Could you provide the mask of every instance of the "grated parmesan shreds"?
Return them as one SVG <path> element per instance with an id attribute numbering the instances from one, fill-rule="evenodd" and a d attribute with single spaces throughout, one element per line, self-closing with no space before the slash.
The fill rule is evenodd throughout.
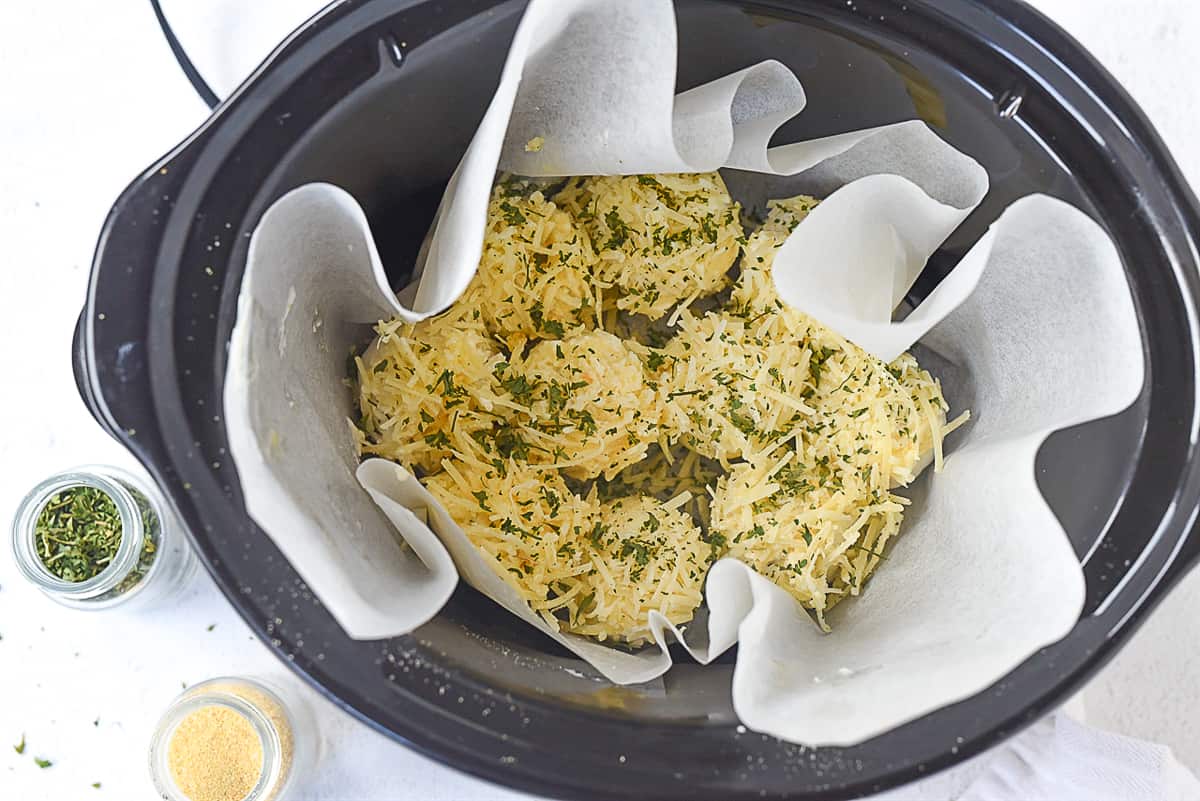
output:
<path id="1" fill-rule="evenodd" d="M 728 272 L 740 250 L 743 234 L 739 218 L 740 206 L 732 200 L 718 172 L 697 174 L 583 177 L 571 179 L 554 200 L 573 214 L 590 235 L 599 259 L 596 275 L 606 283 L 615 285 L 623 294 L 615 301 L 618 309 L 659 319 L 675 306 L 718 292 L 728 284 Z"/>
<path id="2" fill-rule="evenodd" d="M 571 493 L 559 475 L 514 471 L 498 479 L 472 464 L 447 461 L 444 471 L 426 479 L 425 483 L 484 556 L 494 560 L 498 574 L 553 628 L 605 640 L 612 639 L 637 646 L 649 639 L 648 613 L 656 609 L 677 626 L 690 621 L 702 598 L 702 584 L 713 553 L 690 516 L 646 496 L 600 501 L 593 492 L 587 499 Z"/>
<path id="3" fill-rule="evenodd" d="M 353 432 L 362 453 L 390 458 L 415 471 L 506 581 L 551 627 L 635 646 L 648 640 L 648 612 L 656 609 L 677 625 L 692 620 L 710 563 L 723 555 L 736 556 L 784 588 L 825 622 L 825 612 L 845 596 L 858 594 L 899 528 L 906 500 L 890 491 L 909 482 L 931 458 L 940 470 L 942 437 L 967 418 L 946 425 L 941 387 L 908 353 L 886 365 L 779 300 L 769 273 L 776 250 L 817 201 L 804 196 L 771 202 L 767 219 L 748 240 L 742 238 L 737 209 L 717 175 L 574 179 L 553 199 L 514 180 L 500 184 L 492 198 L 480 272 L 465 295 L 442 316 L 413 325 L 380 322 L 376 341 L 356 360 L 361 416 Z M 700 313 L 688 304 L 721 289 L 738 250 L 743 256 L 730 299 L 720 310 Z"/>
<path id="4" fill-rule="evenodd" d="M 432 472 L 451 454 L 455 441 L 493 428 L 494 419 L 487 409 L 495 395 L 492 377 L 493 365 L 502 359 L 498 346 L 475 317 L 458 306 L 446 314 L 409 325 L 397 319 L 378 324 L 376 341 L 355 361 L 359 394 L 359 446 L 362 453 L 391 459 L 409 467 Z"/>
<path id="5" fill-rule="evenodd" d="M 407 325 L 394 321 L 377 325 L 377 340 L 358 360 L 360 450 L 430 473 L 439 470 L 445 457 L 468 455 L 496 472 L 534 468 L 544 471 L 559 470 L 575 478 L 609 477 L 641 460 L 658 437 L 657 422 L 661 415 L 657 392 L 644 384 L 642 363 L 619 338 L 602 331 L 583 332 L 560 340 L 545 340 L 532 346 L 523 358 L 526 342 L 520 339 L 512 352 L 452 315 Z"/>
<path id="6" fill-rule="evenodd" d="M 769 274 L 775 251 L 816 201 L 808 197 L 773 203 L 767 221 L 749 240 L 729 313 L 684 320 L 680 337 L 668 345 L 668 392 L 697 386 L 699 394 L 671 397 L 664 426 L 686 419 L 678 435 L 682 442 L 727 463 L 741 457 L 717 483 L 711 504 L 710 536 L 724 539 L 728 552 L 789 591 L 827 627 L 825 612 L 847 595 L 857 595 L 882 558 L 887 541 L 899 531 L 906 500 L 890 491 L 895 486 L 908 484 L 920 470 L 927 454 L 939 447 L 948 409 L 938 383 L 907 353 L 888 365 L 778 300 Z"/>
<path id="7" fill-rule="evenodd" d="M 725 471 L 717 463 L 680 447 L 664 449 L 661 445 L 652 448 L 646 458 L 622 471 L 611 480 L 599 482 L 597 486 L 602 499 L 637 494 L 648 495 L 687 511 L 707 531 L 709 527 L 710 490 Z"/>
<path id="8" fill-rule="evenodd" d="M 530 337 L 557 336 L 592 327 L 604 284 L 596 276 L 597 258 L 588 235 L 572 217 L 536 191 L 517 181 L 503 182 L 494 189 L 489 206 L 484 244 L 478 271 L 460 305 L 475 304 L 490 330 L 505 338 L 518 334 Z"/>
<path id="9" fill-rule="evenodd" d="M 543 341 L 534 346 L 525 360 L 513 364 L 506 375 L 521 373 L 529 388 L 529 427 L 538 433 L 530 439 L 539 445 L 545 463 L 553 463 L 573 478 L 588 479 L 602 475 L 610 479 L 624 468 L 641 460 L 658 437 L 657 423 L 660 416 L 659 395 L 645 384 L 642 362 L 619 338 L 604 331 L 592 331 L 562 340 Z"/>

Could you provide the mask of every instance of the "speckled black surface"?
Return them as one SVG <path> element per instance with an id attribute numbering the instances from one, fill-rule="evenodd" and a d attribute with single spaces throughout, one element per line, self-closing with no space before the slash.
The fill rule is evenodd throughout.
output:
<path id="1" fill-rule="evenodd" d="M 74 354 L 81 392 L 97 419 L 145 463 L 172 499 L 210 572 L 253 628 L 290 666 L 363 720 L 447 764 L 527 790 L 573 798 L 715 799 L 852 797 L 920 777 L 976 753 L 1059 703 L 1106 659 L 1200 552 L 1194 525 L 1200 477 L 1195 461 L 1198 215 L 1194 198 L 1138 109 L 1076 45 L 1034 12 L 1011 0 L 679 2 L 681 86 L 689 86 L 770 56 L 789 64 L 809 89 L 809 109 L 784 129 L 782 141 L 892 122 L 920 111 L 951 143 L 982 161 L 993 178 L 993 192 L 933 262 L 914 291 L 923 294 L 1008 202 L 1027 192 L 1044 191 L 1077 203 L 1100 219 L 1119 244 L 1134 290 L 1146 346 L 1148 378 L 1141 399 L 1125 414 L 1053 435 L 1038 455 L 1038 480 L 1086 563 L 1088 607 L 1072 633 L 981 694 L 853 748 L 806 749 L 743 730 L 728 701 L 732 654 L 706 669 L 684 660 L 661 680 L 637 689 L 609 687 L 584 665 L 464 586 L 436 619 L 410 636 L 375 642 L 351 642 L 243 511 L 236 474 L 227 454 L 220 399 L 226 351 L 249 234 L 264 209 L 284 191 L 312 179 L 337 181 L 364 202 L 386 263 L 404 276 L 448 178 L 489 99 L 521 4 L 476 1 L 363 0 L 338 4 L 292 39 L 190 139 L 139 177 L 117 201 L 101 236 Z M 1018 116 L 1006 120 L 997 110 L 1019 95 Z"/>

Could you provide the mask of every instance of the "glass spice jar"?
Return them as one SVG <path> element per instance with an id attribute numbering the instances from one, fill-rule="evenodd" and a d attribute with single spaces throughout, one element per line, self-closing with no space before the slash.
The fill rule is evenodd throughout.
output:
<path id="1" fill-rule="evenodd" d="M 151 777 L 159 796 L 167 801 L 279 801 L 299 784 L 302 770 L 310 770 L 317 757 L 317 740 L 307 705 L 280 687 L 257 679 L 226 677 L 210 679 L 188 688 L 171 703 L 152 737 L 149 756 Z"/>
<path id="2" fill-rule="evenodd" d="M 182 588 L 196 571 L 196 559 L 182 532 L 155 486 L 122 469 L 92 464 L 53 475 L 34 487 L 21 503 L 13 520 L 12 545 L 16 564 L 23 576 L 56 602 L 79 609 L 103 609 L 135 602 L 140 607 L 164 600 L 171 592 Z M 89 519 L 70 519 L 70 509 L 58 508 L 85 494 L 93 509 Z M 87 540 L 92 525 L 101 530 L 92 533 L 96 543 L 114 531 L 119 541 L 106 552 Z M 55 535 L 57 530 L 67 531 L 84 545 L 65 545 Z M 65 574 L 57 559 L 65 555 L 78 567 Z M 53 520 L 58 529 L 48 531 L 47 520 Z M 76 552 L 63 554 L 68 547 L 76 547 Z M 99 562 L 87 565 L 88 558 Z"/>

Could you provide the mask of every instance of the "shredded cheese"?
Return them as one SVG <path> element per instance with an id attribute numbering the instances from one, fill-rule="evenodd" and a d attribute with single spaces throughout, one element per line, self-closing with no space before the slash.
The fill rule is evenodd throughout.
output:
<path id="1" fill-rule="evenodd" d="M 433 472 L 462 440 L 491 429 L 494 421 L 489 409 L 495 397 L 492 375 L 493 365 L 501 360 L 499 349 L 478 321 L 458 307 L 446 314 L 408 325 L 398 319 L 378 324 L 374 343 L 355 361 L 359 392 L 359 448 L 362 453 L 391 459 L 408 467 Z"/>
<path id="2" fill-rule="evenodd" d="M 645 496 L 599 500 L 595 492 L 584 498 L 572 493 L 557 473 L 540 474 L 511 472 L 499 478 L 473 465 L 447 460 L 444 471 L 427 478 L 425 484 L 484 555 L 495 562 L 498 573 L 553 629 L 638 645 L 649 639 L 648 612 L 656 609 L 676 625 L 690 621 L 702 598 L 702 584 L 713 554 L 690 515 Z"/>
<path id="3" fill-rule="evenodd" d="M 738 205 L 730 197 L 719 173 L 670 175 L 612 176 L 572 178 L 556 198 L 556 202 L 575 216 L 590 235 L 598 255 L 597 277 L 624 292 L 615 305 L 623 310 L 657 319 L 664 316 L 671 308 L 717 292 L 728 284 L 728 272 L 739 252 L 743 238 Z"/>
<path id="4" fill-rule="evenodd" d="M 502 181 L 493 194 L 479 273 L 462 299 L 443 315 L 411 326 L 395 320 L 378 324 L 376 341 L 356 360 L 361 417 L 352 428 L 361 453 L 393 459 L 416 473 L 508 584 L 554 629 L 637 645 L 649 639 L 648 613 L 655 609 L 676 625 L 692 620 L 709 564 L 724 555 L 737 557 L 790 592 L 826 626 L 825 614 L 839 599 L 859 593 L 899 527 L 907 500 L 891 491 L 910 482 L 931 459 L 941 469 L 941 439 L 966 417 L 947 424 L 940 385 L 908 353 L 887 365 L 780 301 L 769 275 L 776 250 L 817 201 L 806 196 L 771 202 L 767 219 L 747 240 L 719 175 L 574 178 L 552 198 L 522 181 Z M 728 302 L 703 313 L 691 304 L 724 288 L 739 251 L 741 265 Z"/>
<path id="5" fill-rule="evenodd" d="M 711 506 L 710 536 L 724 540 L 728 552 L 789 591 L 827 627 L 824 613 L 844 597 L 857 594 L 883 557 L 886 542 L 898 532 L 906 500 L 890 490 L 915 478 L 930 451 L 939 454 L 947 407 L 938 382 L 907 353 L 887 365 L 779 300 L 769 277 L 774 254 L 790 232 L 817 202 L 809 197 L 773 203 L 766 223 L 749 239 L 728 314 L 685 319 L 680 336 L 667 346 L 667 429 L 686 420 L 676 435 L 684 444 L 731 466 L 717 483 Z"/>
<path id="6" fill-rule="evenodd" d="M 543 341 L 532 348 L 527 357 L 508 372 L 523 371 L 531 388 L 528 427 L 538 431 L 550 462 L 563 469 L 572 478 L 587 479 L 602 475 L 610 479 L 622 469 L 641 460 L 658 437 L 657 422 L 661 416 L 658 394 L 645 385 L 642 362 L 619 338 L 604 331 L 593 331 L 558 341 Z"/>
<path id="7" fill-rule="evenodd" d="M 568 214 L 538 191 L 519 181 L 508 181 L 496 186 L 490 201 L 483 250 L 477 274 L 459 305 L 478 307 L 489 329 L 506 338 L 517 334 L 529 337 L 552 337 L 594 326 L 594 317 L 604 287 L 595 270 L 597 258 L 588 235 Z"/>

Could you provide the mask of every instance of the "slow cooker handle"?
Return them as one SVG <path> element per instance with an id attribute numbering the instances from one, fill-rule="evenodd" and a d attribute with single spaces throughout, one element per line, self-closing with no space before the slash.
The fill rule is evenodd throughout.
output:
<path id="1" fill-rule="evenodd" d="M 84 337 L 85 320 L 88 312 L 86 306 L 81 310 L 74 327 L 72 342 L 72 362 L 73 374 L 77 389 L 86 406 L 93 417 L 111 436 L 116 436 L 116 432 L 112 431 L 99 414 L 96 399 L 93 393 L 87 366 L 87 353 Z"/>
<path id="2" fill-rule="evenodd" d="M 87 325 L 100 279 L 105 272 L 105 261 L 111 259 L 113 251 L 113 232 L 121 228 L 120 221 L 124 212 L 138 204 L 139 193 L 149 196 L 150 175 L 153 171 L 129 186 L 114 206 L 105 224 L 93 261 L 91 281 L 93 285 L 89 298 L 77 319 L 72 340 L 72 368 L 77 388 L 90 413 L 109 434 L 133 449 L 128 432 L 114 424 L 113 410 L 94 379 L 92 365 L 102 362 L 95 342 L 88 336 Z M 214 109 L 222 102 L 204 79 L 187 54 L 166 18 L 159 0 L 150 0 L 152 9 L 170 49 L 186 78 L 209 109 Z M 132 258 L 128 251 L 121 247 L 123 257 L 129 258 L 131 264 L 152 265 L 156 256 L 158 241 L 142 243 L 146 246 L 141 258 Z M 169 172 L 164 166 L 155 165 L 161 176 Z M 89 354 L 96 354 L 95 360 L 89 359 Z M 138 308 L 134 303 L 129 308 Z"/>
<path id="3" fill-rule="evenodd" d="M 121 193 L 107 216 L 99 236 L 91 268 L 87 297 L 75 327 L 72 345 L 73 374 L 83 402 L 100 425 L 147 466 L 168 463 L 159 434 L 149 376 L 149 321 L 156 270 L 165 225 L 184 181 L 211 134 L 211 127 L 204 125 L 181 146 L 145 171 Z"/>

